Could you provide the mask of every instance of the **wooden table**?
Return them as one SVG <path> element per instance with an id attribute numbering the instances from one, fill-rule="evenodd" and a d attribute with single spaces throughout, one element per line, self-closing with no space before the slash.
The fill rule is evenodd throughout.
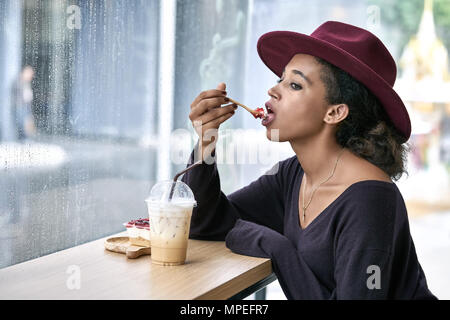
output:
<path id="1" fill-rule="evenodd" d="M 189 240 L 186 264 L 179 266 L 159 266 L 151 263 L 151 256 L 142 256 L 136 259 L 127 259 L 125 255 L 104 250 L 104 240 L 110 236 L 98 240 L 5 268 L 0 270 L 0 299 L 163 299 L 167 300 L 192 299 L 228 299 L 243 291 L 248 293 L 259 283 L 267 284 L 275 279 L 269 259 L 251 257 L 232 253 L 222 241 L 211 241 Z M 121 233 L 113 236 L 126 235 Z"/>

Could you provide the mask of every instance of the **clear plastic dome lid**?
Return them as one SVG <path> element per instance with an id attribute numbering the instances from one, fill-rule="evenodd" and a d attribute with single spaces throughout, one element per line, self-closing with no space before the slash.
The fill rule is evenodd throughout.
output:
<path id="1" fill-rule="evenodd" d="M 152 188 L 149 197 L 144 200 L 150 204 L 166 204 L 170 203 L 176 205 L 188 205 L 197 206 L 197 203 L 195 199 L 192 191 L 188 185 L 181 181 L 165 180 L 156 183 Z M 170 200 L 169 199 L 169 195 L 172 193 Z"/>

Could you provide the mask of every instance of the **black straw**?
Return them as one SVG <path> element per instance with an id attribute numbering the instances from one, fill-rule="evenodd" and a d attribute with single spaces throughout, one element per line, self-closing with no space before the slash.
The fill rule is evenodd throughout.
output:
<path id="1" fill-rule="evenodd" d="M 176 174 L 173 180 L 169 196 L 169 202 L 170 202 L 173 196 L 174 188 L 176 184 L 177 179 L 187 171 L 201 164 L 202 162 L 202 160 L 199 160 L 199 161 L 193 164 L 182 171 Z"/>

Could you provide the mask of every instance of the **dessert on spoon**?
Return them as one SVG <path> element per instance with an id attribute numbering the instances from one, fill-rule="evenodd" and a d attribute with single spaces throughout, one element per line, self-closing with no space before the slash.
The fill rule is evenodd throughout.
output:
<path id="1" fill-rule="evenodd" d="M 261 124 L 266 127 L 270 127 L 269 126 L 274 120 L 276 116 L 271 104 L 268 101 L 265 105 L 266 107 L 266 111 L 262 108 L 258 108 L 254 110 L 230 98 L 228 98 L 231 102 L 242 107 L 252 114 L 256 120 L 256 118 L 260 118 L 262 119 Z"/>
<path id="2" fill-rule="evenodd" d="M 230 98 L 228 98 L 230 102 L 234 103 L 242 107 L 252 114 L 255 118 L 260 118 L 265 119 L 267 116 L 267 112 L 262 108 L 258 108 L 254 110 Z"/>

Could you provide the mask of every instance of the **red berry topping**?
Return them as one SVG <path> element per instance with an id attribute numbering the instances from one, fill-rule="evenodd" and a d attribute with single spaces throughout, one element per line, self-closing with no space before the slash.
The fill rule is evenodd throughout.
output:
<path id="1" fill-rule="evenodd" d="M 126 225 L 127 228 L 135 227 L 141 229 L 149 229 L 149 219 L 147 218 L 140 218 L 142 219 L 133 220 L 129 221 Z"/>
<path id="2" fill-rule="evenodd" d="M 264 116 L 264 109 L 262 108 L 258 108 L 254 111 L 258 114 L 254 115 L 256 114 L 253 114 L 255 118 L 263 118 Z"/>

